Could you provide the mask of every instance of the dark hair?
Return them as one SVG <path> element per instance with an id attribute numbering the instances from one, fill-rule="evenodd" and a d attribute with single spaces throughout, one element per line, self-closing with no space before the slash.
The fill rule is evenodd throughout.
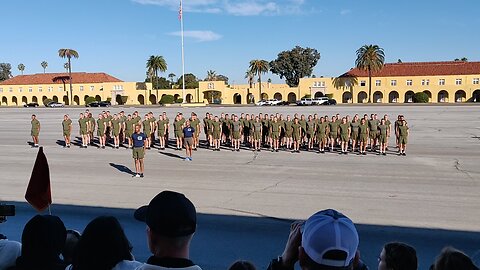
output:
<path id="1" fill-rule="evenodd" d="M 445 247 L 442 251 L 436 260 L 433 269 L 438 270 L 454 270 L 458 269 L 467 270 L 477 270 L 479 269 L 472 261 L 469 257 L 462 252 L 451 247 Z"/>
<path id="2" fill-rule="evenodd" d="M 110 270 L 118 263 L 123 260 L 133 260 L 131 253 L 131 246 L 120 224 L 116 218 L 111 216 L 100 216 L 91 221 L 86 227 L 77 246 L 76 253 L 74 258 L 73 269 L 76 270 Z"/>
<path id="3" fill-rule="evenodd" d="M 254 264 L 248 261 L 238 260 L 239 261 L 235 261 L 228 269 L 229 270 L 256 270 L 256 268 Z"/>
<path id="4" fill-rule="evenodd" d="M 68 231 L 67 229 L 67 234 L 65 243 L 64 248 L 62 252 L 63 258 L 66 264 L 70 264 L 73 263 L 74 252 L 79 241 L 81 237 L 81 235 L 78 231 L 69 229 Z"/>
<path id="5" fill-rule="evenodd" d="M 418 266 L 417 257 L 416 252 L 414 248 L 404 243 L 396 242 L 392 242 L 384 245 L 385 255 L 385 259 L 387 268 L 395 270 L 417 270 Z"/>

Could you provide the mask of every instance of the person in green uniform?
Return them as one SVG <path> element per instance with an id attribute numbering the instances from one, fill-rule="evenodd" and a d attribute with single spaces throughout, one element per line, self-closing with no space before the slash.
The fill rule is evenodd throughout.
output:
<path id="1" fill-rule="evenodd" d="M 132 136 L 134 132 L 134 127 L 132 115 L 128 114 L 127 118 L 125 122 L 125 137 L 127 138 L 128 148 L 130 148 L 130 150 L 133 146 Z"/>
<path id="2" fill-rule="evenodd" d="M 252 151 L 261 151 L 261 145 L 262 137 L 263 131 L 262 133 L 263 124 L 260 120 L 260 116 L 256 116 L 252 126 L 251 126 L 253 130 L 253 146 L 254 150 Z"/>
<path id="3" fill-rule="evenodd" d="M 321 117 L 318 126 L 317 124 L 316 133 L 317 141 L 319 145 L 319 153 L 325 153 L 325 147 L 327 143 L 327 135 L 329 134 L 328 129 L 329 126 L 324 117 Z"/>
<path id="4" fill-rule="evenodd" d="M 242 130 L 243 126 L 241 122 L 239 121 L 238 116 L 234 116 L 234 118 L 232 122 L 231 123 L 232 141 L 232 145 L 233 147 L 232 151 L 240 151 L 240 146 Z"/>
<path id="5" fill-rule="evenodd" d="M 209 128 L 209 118 L 210 114 L 208 111 L 205 115 L 205 117 L 203 119 L 203 127 L 205 135 L 205 139 L 207 147 L 212 145 L 211 144 L 208 130 Z"/>
<path id="6" fill-rule="evenodd" d="M 229 114 L 225 114 L 225 115 L 222 122 L 222 142 L 223 144 L 227 144 L 229 142 L 230 138 L 230 128 L 231 122 Z"/>
<path id="7" fill-rule="evenodd" d="M 283 116 L 283 114 L 280 114 L 278 118 L 278 120 L 280 127 L 280 139 L 279 137 L 280 144 L 280 148 L 285 148 L 286 145 L 285 130 L 284 126 L 285 120 Z"/>
<path id="8" fill-rule="evenodd" d="M 378 126 L 379 122 L 378 119 L 375 119 L 375 114 L 371 114 L 371 117 L 369 121 L 368 122 L 369 127 L 370 143 L 370 151 L 372 151 L 372 152 L 376 150 L 376 148 L 378 140 Z"/>
<path id="9" fill-rule="evenodd" d="M 292 131 L 293 147 L 292 153 L 300 153 L 300 146 L 302 138 L 302 127 L 299 122 L 299 120 L 296 116 L 293 121 L 292 127 Z"/>
<path id="10" fill-rule="evenodd" d="M 401 115 L 399 115 L 398 114 L 397 119 L 394 123 L 394 129 L 396 137 L 396 143 L 395 141 L 396 145 L 397 151 L 400 152 L 399 142 L 398 127 L 398 126 L 401 121 Z"/>
<path id="11" fill-rule="evenodd" d="M 320 124 L 320 120 L 318 114 L 316 113 L 315 112 L 313 116 L 314 126 L 314 133 L 313 138 L 314 144 L 317 144 L 318 143 L 316 133 L 315 135 L 316 131 L 316 130 L 319 124 Z"/>
<path id="12" fill-rule="evenodd" d="M 210 145 L 209 147 L 214 149 L 214 144 L 213 133 L 212 124 L 214 121 L 214 115 L 212 114 L 210 114 L 208 124 L 209 124 L 208 128 L 209 140 Z"/>
<path id="13" fill-rule="evenodd" d="M 400 151 L 399 155 L 404 156 L 406 156 L 405 150 L 406 152 L 406 147 L 408 140 L 407 141 L 409 134 L 409 128 L 406 121 L 403 118 L 399 123 L 397 127 L 398 137 L 399 135 L 399 147 Z"/>
<path id="14" fill-rule="evenodd" d="M 308 143 L 307 147 L 308 151 L 313 150 L 314 142 L 314 135 L 316 126 L 316 122 L 311 115 L 308 116 L 308 120 L 306 123 L 306 131 L 307 143 Z"/>
<path id="15" fill-rule="evenodd" d="M 287 115 L 287 118 L 285 122 L 284 121 L 285 137 L 286 149 L 292 149 L 293 139 L 293 122 L 290 115 Z"/>
<path id="16" fill-rule="evenodd" d="M 306 118 L 304 114 L 303 113 L 300 117 L 299 123 L 301 127 L 301 134 L 300 141 L 300 145 L 304 145 L 306 141 L 307 131 L 307 122 Z"/>
<path id="17" fill-rule="evenodd" d="M 262 120 L 262 134 L 261 145 L 265 148 L 269 141 L 269 129 L 270 121 L 268 113 L 263 116 L 264 117 Z"/>
<path id="18" fill-rule="evenodd" d="M 94 136 L 94 132 L 96 128 L 96 123 L 95 118 L 94 118 L 92 113 L 90 113 L 88 114 L 87 125 L 87 145 L 93 145 Z"/>
<path id="19" fill-rule="evenodd" d="M 70 148 L 71 142 L 70 137 L 71 139 L 72 122 L 68 114 L 65 114 L 63 119 L 62 124 L 63 135 L 65 143 L 64 147 L 69 148 Z"/>
<path id="20" fill-rule="evenodd" d="M 352 149 L 352 153 L 353 151 L 354 153 L 358 143 L 359 130 L 359 127 L 360 123 L 358 115 L 356 114 L 353 119 L 351 123 L 350 122 L 351 131 Z"/>
<path id="21" fill-rule="evenodd" d="M 123 145 L 125 142 L 125 123 L 127 119 L 127 117 L 124 112 L 125 111 L 121 111 L 119 112 L 120 128 L 120 132 L 119 136 L 120 146 L 124 146 Z"/>
<path id="22" fill-rule="evenodd" d="M 388 152 L 388 146 L 389 140 L 391 133 L 391 121 L 390 121 L 388 116 L 386 113 L 383 118 L 385 121 L 386 126 L 387 124 L 388 133 L 386 145 L 386 148 L 385 148 Z"/>
<path id="23" fill-rule="evenodd" d="M 135 175 L 132 177 L 144 177 L 144 165 L 145 151 L 147 135 L 141 132 L 141 127 L 139 124 L 135 124 L 135 131 L 132 135 L 133 146 L 132 151 L 132 156 L 134 160 L 135 168 Z"/>
<path id="24" fill-rule="evenodd" d="M 178 113 L 175 120 L 173 124 L 174 128 L 174 135 L 176 139 L 176 150 L 181 150 L 183 147 L 183 131 L 185 120 L 182 113 Z"/>
<path id="25" fill-rule="evenodd" d="M 31 119 L 31 135 L 33 142 L 32 148 L 33 147 L 38 147 L 39 139 L 40 128 L 40 123 L 37 118 L 35 114 L 32 114 Z"/>
<path id="26" fill-rule="evenodd" d="M 147 134 L 148 137 L 149 135 L 149 139 L 150 145 L 149 143 L 149 148 L 154 147 L 155 141 L 155 134 L 157 125 L 156 124 L 157 121 L 155 117 L 154 116 L 153 112 L 150 112 L 148 113 L 150 129 L 150 134 Z"/>
<path id="27" fill-rule="evenodd" d="M 249 136 L 250 135 L 248 139 L 251 148 L 254 148 L 253 143 L 254 145 L 254 126 L 253 128 L 255 121 L 255 117 L 256 117 L 253 113 L 252 115 L 251 113 L 250 118 L 249 124 L 250 132 Z M 261 120 L 260 116 L 259 119 L 260 120 Z"/>
<path id="28" fill-rule="evenodd" d="M 103 114 L 99 114 L 97 121 L 97 134 L 99 142 L 99 148 L 104 149 L 105 149 L 106 139 L 105 130 L 106 132 L 107 123 L 107 119 L 104 119 L 104 118 Z"/>
<path id="29" fill-rule="evenodd" d="M 337 142 L 338 132 L 339 123 L 337 120 L 336 116 L 332 116 L 331 120 L 329 123 L 329 130 L 330 146 L 329 151 L 331 151 L 333 152 Z"/>
<path id="30" fill-rule="evenodd" d="M 359 155 L 366 155 L 366 150 L 368 142 L 369 134 L 369 128 L 367 122 L 368 121 L 364 118 L 362 118 L 358 127 L 359 137 L 358 135 L 359 145 Z"/>
<path id="31" fill-rule="evenodd" d="M 146 142 L 145 149 L 150 149 L 151 143 L 151 124 L 150 119 L 148 114 L 145 114 L 144 119 L 142 123 L 143 128 L 143 132 L 146 136 Z"/>
<path id="32" fill-rule="evenodd" d="M 111 124 L 112 134 L 114 142 L 114 146 L 112 146 L 116 149 L 119 149 L 120 142 L 120 138 L 119 137 L 120 133 L 121 121 L 117 114 L 114 114 L 112 120 L 111 119 Z"/>
<path id="33" fill-rule="evenodd" d="M 191 114 L 190 123 L 191 127 L 195 128 L 194 129 L 193 140 L 193 144 L 192 149 L 193 151 L 197 151 L 197 149 L 199 146 L 199 138 L 201 131 L 200 122 L 196 113 L 192 112 Z"/>
<path id="34" fill-rule="evenodd" d="M 211 122 L 211 126 L 213 141 L 213 147 L 214 147 L 213 151 L 220 151 L 220 147 L 222 130 L 222 124 L 219 120 L 219 117 L 217 116 L 216 115 L 213 122 Z"/>
<path id="35" fill-rule="evenodd" d="M 106 144 L 110 144 L 110 143 L 112 136 L 112 125 L 111 120 L 112 122 L 113 117 L 110 113 L 110 111 L 106 111 L 104 115 L 104 120 L 106 124 L 105 136 L 106 138 Z"/>
<path id="36" fill-rule="evenodd" d="M 243 121 L 242 132 L 243 136 L 243 142 L 245 146 L 251 145 L 250 136 L 251 131 L 250 124 L 250 115 L 246 113 L 245 118 Z"/>
<path id="37" fill-rule="evenodd" d="M 350 124 L 348 123 L 346 117 L 343 117 L 339 126 L 339 131 L 341 143 L 341 153 L 339 154 L 343 154 L 347 155 L 348 153 L 348 143 L 350 138 L 351 130 Z"/>
<path id="38" fill-rule="evenodd" d="M 342 117 L 341 119 L 340 114 L 337 113 L 336 116 L 336 121 L 335 121 L 337 124 L 338 127 L 341 123 L 342 119 Z M 341 144 L 340 133 L 337 132 L 336 144 L 338 145 Z"/>
<path id="39" fill-rule="evenodd" d="M 270 124 L 270 134 L 272 141 L 272 152 L 279 152 L 280 135 L 281 125 L 278 121 L 278 118 L 275 116 Z"/>
<path id="40" fill-rule="evenodd" d="M 387 140 L 389 133 L 388 127 L 386 124 L 386 123 L 385 119 L 381 119 L 380 124 L 378 127 L 379 134 L 379 138 L 378 138 L 380 146 L 379 156 L 380 155 L 386 155 L 386 150 Z"/>
<path id="41" fill-rule="evenodd" d="M 87 119 L 83 113 L 80 113 L 78 122 L 79 124 L 79 131 L 82 141 L 82 146 L 81 144 L 80 148 L 87 148 L 88 142 L 89 132 L 88 128 L 88 124 L 90 120 L 88 118 Z"/>
<path id="42" fill-rule="evenodd" d="M 157 133 L 159 140 L 160 150 L 164 150 L 165 148 L 165 137 L 166 127 L 166 123 L 164 119 L 162 114 L 160 114 L 157 123 Z"/>

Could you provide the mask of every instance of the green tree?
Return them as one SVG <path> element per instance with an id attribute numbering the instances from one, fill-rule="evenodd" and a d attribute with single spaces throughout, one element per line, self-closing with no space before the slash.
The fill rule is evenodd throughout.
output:
<path id="1" fill-rule="evenodd" d="M 275 74 L 279 75 L 281 79 L 285 78 L 287 84 L 291 87 L 297 87 L 301 78 L 308 77 L 312 75 L 313 69 L 317 64 L 320 59 L 320 53 L 316 49 L 308 48 L 304 48 L 297 46 L 289 51 L 283 51 L 279 53 L 276 60 L 270 62 L 270 71 Z"/>
<path id="2" fill-rule="evenodd" d="M 152 83 L 151 78 L 148 78 L 144 81 L 147 82 L 151 82 L 152 84 L 153 89 L 169 89 L 170 87 L 170 81 L 169 81 L 164 77 L 156 77 Z"/>
<path id="3" fill-rule="evenodd" d="M 371 95 L 372 83 L 371 85 L 372 77 L 372 72 L 376 72 L 381 70 L 383 68 L 385 59 L 384 50 L 377 45 L 364 45 L 356 51 L 357 58 L 356 59 L 355 64 L 358 69 L 363 70 L 368 72 L 369 82 L 369 87 L 368 102 L 371 103 Z"/>
<path id="4" fill-rule="evenodd" d="M 259 85 L 259 91 L 257 99 L 257 101 L 260 101 L 261 97 L 261 87 L 262 89 L 261 80 L 261 74 L 267 73 L 269 69 L 269 64 L 266 60 L 262 60 L 256 59 L 255 60 L 251 60 L 250 63 L 249 67 L 250 71 L 254 76 L 257 75 L 258 75 Z"/>
<path id="5" fill-rule="evenodd" d="M 59 57 L 68 59 L 68 67 L 67 65 L 69 75 L 70 87 L 70 104 L 73 104 L 73 94 L 72 77 L 71 66 L 72 68 L 71 61 L 71 57 L 79 59 L 79 55 L 77 51 L 72 49 L 64 48 L 63 49 L 59 49 L 58 52 Z"/>
<path id="6" fill-rule="evenodd" d="M 174 83 L 174 78 L 177 76 L 173 73 L 170 73 L 168 76 L 168 77 L 170 80 L 172 87 Z"/>
<path id="7" fill-rule="evenodd" d="M 146 66 L 148 74 L 150 75 L 151 81 L 156 81 L 159 72 L 165 72 L 167 69 L 167 64 L 163 56 L 157 56 L 151 55 L 149 59 L 147 61 Z M 154 89 L 158 89 L 159 88 L 155 88 L 153 85 Z"/>
<path id="8" fill-rule="evenodd" d="M 414 94 L 413 98 L 413 102 L 416 103 L 427 103 L 429 102 L 429 98 L 427 94 L 423 92 L 418 92 Z"/>
<path id="9" fill-rule="evenodd" d="M 216 80 L 219 81 L 223 81 L 227 84 L 228 84 L 229 78 L 227 76 L 220 74 L 216 76 Z"/>
<path id="10" fill-rule="evenodd" d="M 19 72 L 20 71 L 21 71 L 22 76 L 25 69 L 25 65 L 21 63 L 18 65 Z"/>
<path id="11" fill-rule="evenodd" d="M 48 66 L 48 62 L 44 61 L 43 62 L 42 60 L 41 65 L 44 70 L 44 75 L 46 71 L 46 69 Z"/>
<path id="12" fill-rule="evenodd" d="M 199 83 L 197 77 L 194 75 L 190 73 L 186 74 L 185 75 L 185 89 L 194 89 L 199 87 Z M 178 84 L 179 88 L 183 88 L 183 76 L 180 76 L 177 81 L 177 86 Z"/>
<path id="13" fill-rule="evenodd" d="M 213 81 L 217 80 L 217 76 L 216 71 L 212 70 L 208 70 L 207 73 L 207 77 L 206 75 L 205 81 Z"/>
<path id="14" fill-rule="evenodd" d="M 468 60 L 468 58 L 464 57 L 460 58 L 461 59 L 457 58 L 453 60 L 457 62 L 460 61 L 467 62 Z"/>
<path id="15" fill-rule="evenodd" d="M 11 68 L 11 64 L 9 63 L 0 63 L 0 81 L 3 81 L 11 78 L 12 77 Z"/>

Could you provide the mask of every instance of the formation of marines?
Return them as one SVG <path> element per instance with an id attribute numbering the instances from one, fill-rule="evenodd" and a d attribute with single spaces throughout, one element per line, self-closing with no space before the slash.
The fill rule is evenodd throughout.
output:
<path id="1" fill-rule="evenodd" d="M 303 115 L 284 116 L 281 114 L 243 114 L 238 115 L 222 113 L 220 116 L 207 113 L 201 121 L 195 113 L 191 113 L 190 118 L 185 118 L 182 113 L 177 113 L 172 124 L 164 111 L 156 119 L 151 111 L 142 118 L 137 111 L 127 115 L 122 111 L 113 115 L 108 111 L 103 112 L 95 119 L 88 110 L 80 114 L 78 121 L 82 143 L 81 149 L 93 144 L 95 129 L 98 140 L 98 147 L 104 150 L 107 143 L 117 149 L 122 145 L 133 149 L 132 136 L 135 131 L 135 126 L 139 125 L 146 136 L 145 149 L 150 149 L 154 143 L 158 143 L 158 148 L 162 150 L 168 146 L 170 128 L 172 128 L 175 139 L 175 150 L 180 150 L 184 148 L 184 128 L 188 125 L 193 128 L 194 132 L 191 145 L 192 150 L 196 151 L 200 146 L 200 136 L 202 129 L 205 136 L 205 147 L 219 152 L 222 146 L 238 152 L 242 147 L 255 151 L 269 150 L 276 153 L 281 149 L 295 153 L 302 151 L 314 151 L 318 153 L 332 152 L 336 151 L 340 154 L 356 153 L 360 155 L 367 155 L 367 149 L 380 155 L 386 155 L 392 131 L 394 132 L 399 155 L 405 155 L 409 128 L 403 115 L 399 115 L 393 125 L 386 114 L 381 119 L 375 114 L 360 116 L 356 113 L 353 117 L 336 115 L 331 116 Z M 70 147 L 70 140 L 72 120 L 66 114 L 62 123 L 66 147 Z M 32 137 L 34 126 L 40 126 L 36 118 L 32 123 Z"/>

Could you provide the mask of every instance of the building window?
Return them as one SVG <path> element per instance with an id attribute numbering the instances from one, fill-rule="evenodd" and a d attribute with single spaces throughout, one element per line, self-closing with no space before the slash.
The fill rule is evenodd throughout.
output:
<path id="1" fill-rule="evenodd" d="M 391 86 L 396 86 L 397 84 L 397 80 L 391 80 Z"/>
<path id="2" fill-rule="evenodd" d="M 94 86 L 90 86 L 90 91 L 94 91 Z"/>
<path id="3" fill-rule="evenodd" d="M 363 80 L 360 82 L 360 86 L 366 86 L 366 81 Z"/>
<path id="4" fill-rule="evenodd" d="M 376 87 L 381 86 L 381 80 L 376 80 L 375 85 L 378 86 Z"/>
<path id="5" fill-rule="evenodd" d="M 29 87 L 28 92 L 32 92 L 33 91 L 32 87 Z"/>
<path id="6" fill-rule="evenodd" d="M 411 80 L 407 80 L 406 83 L 407 86 L 412 86 L 413 85 L 413 81 Z"/>
<path id="7" fill-rule="evenodd" d="M 423 86 L 428 85 L 429 85 L 429 79 L 422 79 L 421 83 Z"/>
<path id="8" fill-rule="evenodd" d="M 43 88 L 42 90 L 42 87 L 38 87 L 38 92 L 42 92 Z"/>
<path id="9" fill-rule="evenodd" d="M 208 89 L 214 89 L 214 83 L 208 83 L 208 87 L 207 85 Z"/>
<path id="10" fill-rule="evenodd" d="M 58 89 L 59 92 L 63 91 L 63 87 L 61 86 L 59 86 Z"/>
<path id="11" fill-rule="evenodd" d="M 0 88 L 0 93 L 4 92 L 3 91 L 3 88 Z"/>
<path id="12" fill-rule="evenodd" d="M 53 87 L 48 87 L 48 92 L 52 92 L 53 91 Z"/>
<path id="13" fill-rule="evenodd" d="M 473 80 L 473 84 L 478 84 L 476 85 L 480 84 L 480 78 L 474 78 Z"/>
<path id="14" fill-rule="evenodd" d="M 9 92 L 13 92 L 13 88 L 11 86 L 9 89 Z"/>
<path id="15" fill-rule="evenodd" d="M 439 85 L 445 85 L 445 79 L 439 79 Z"/>
<path id="16" fill-rule="evenodd" d="M 83 86 L 79 86 L 79 90 L 82 91 L 84 90 L 84 87 Z"/>
<path id="17" fill-rule="evenodd" d="M 456 79 L 456 85 L 461 85 L 462 83 L 462 79 Z"/>

